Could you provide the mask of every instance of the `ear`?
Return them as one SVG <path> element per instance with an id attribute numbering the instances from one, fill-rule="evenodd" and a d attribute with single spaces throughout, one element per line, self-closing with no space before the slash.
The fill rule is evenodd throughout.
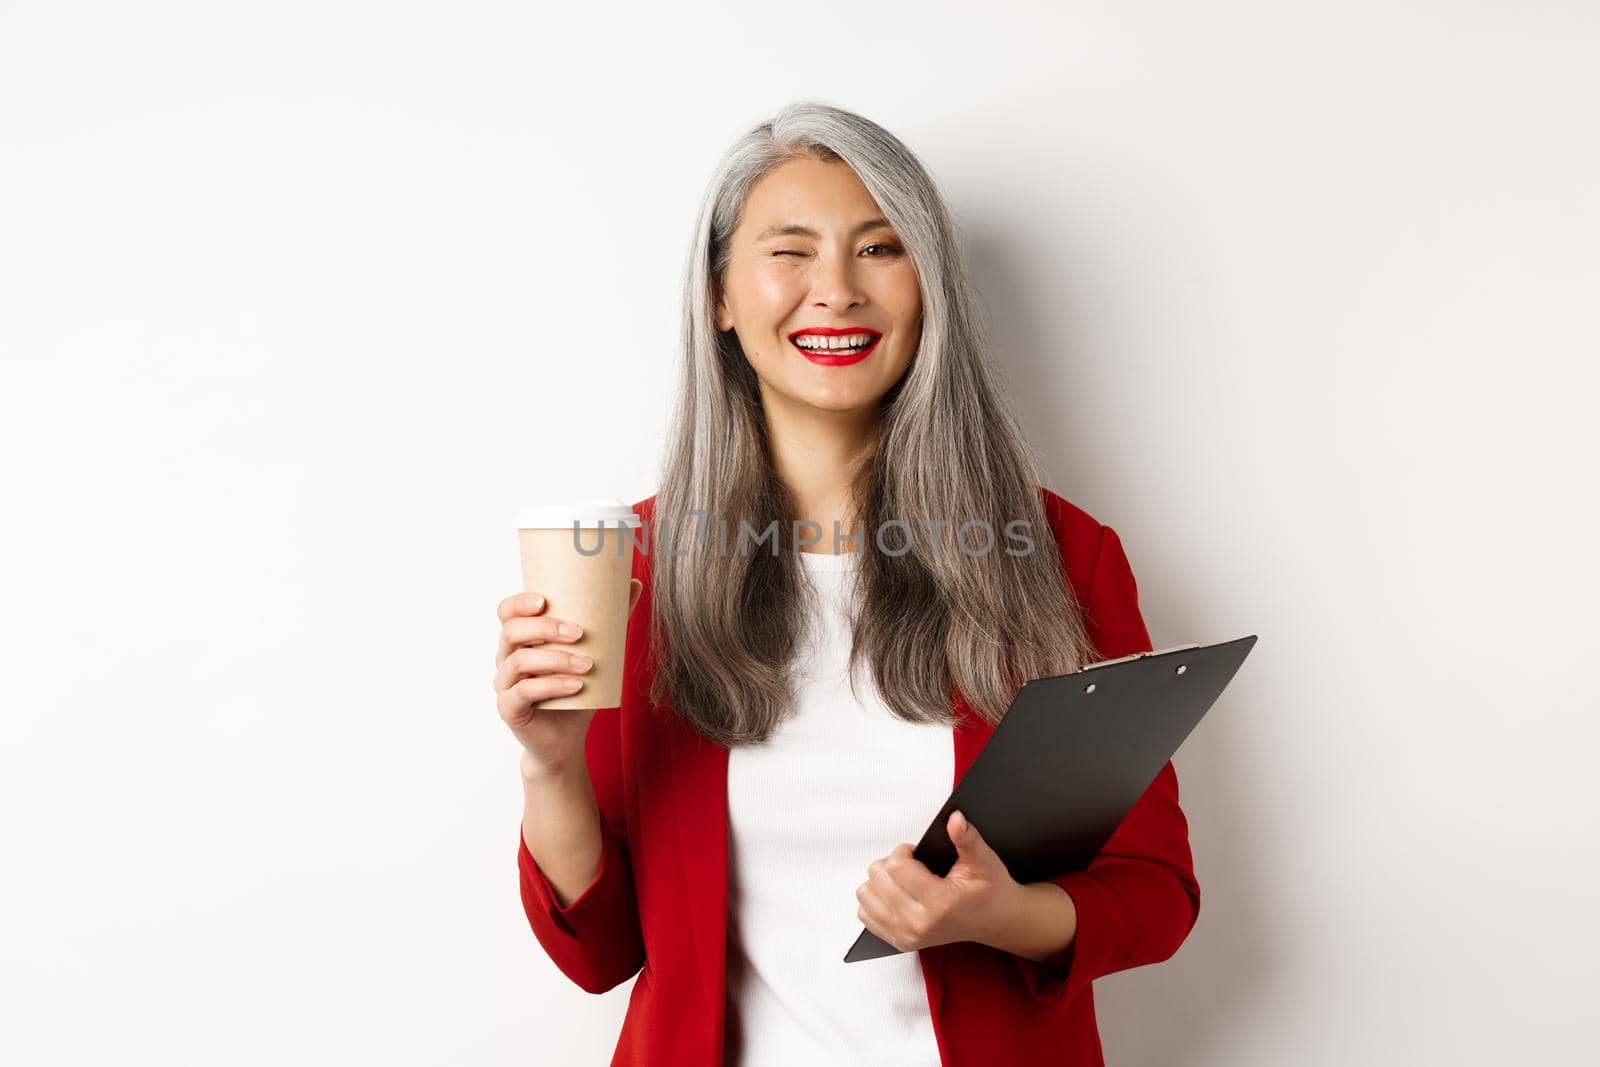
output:
<path id="1" fill-rule="evenodd" d="M 727 332 L 733 328 L 733 321 L 723 286 L 720 279 L 713 279 L 713 294 L 716 309 L 715 316 L 716 329 L 721 332 Z"/>

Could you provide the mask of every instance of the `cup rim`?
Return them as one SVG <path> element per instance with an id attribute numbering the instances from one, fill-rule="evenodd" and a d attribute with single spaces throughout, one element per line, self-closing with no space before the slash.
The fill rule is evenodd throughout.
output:
<path id="1" fill-rule="evenodd" d="M 516 520 L 518 529 L 573 529 L 576 523 L 577 528 L 619 528 L 623 526 L 637 528 L 642 525 L 642 518 L 629 506 L 613 498 L 587 498 L 574 503 L 564 503 L 523 506 L 517 513 Z"/>

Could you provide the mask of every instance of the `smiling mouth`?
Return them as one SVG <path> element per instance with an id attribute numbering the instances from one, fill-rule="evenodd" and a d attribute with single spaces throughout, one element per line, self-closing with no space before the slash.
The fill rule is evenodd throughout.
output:
<path id="1" fill-rule="evenodd" d="M 789 342 L 811 361 L 826 365 L 838 365 L 856 362 L 870 354 L 882 339 L 882 334 L 868 331 L 862 331 L 844 335 L 826 335 L 811 333 L 798 333 L 789 337 Z"/>

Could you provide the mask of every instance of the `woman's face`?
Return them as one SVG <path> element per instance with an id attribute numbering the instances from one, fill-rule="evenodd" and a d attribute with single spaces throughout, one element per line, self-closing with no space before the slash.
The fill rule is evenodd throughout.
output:
<path id="1" fill-rule="evenodd" d="M 922 311 L 918 278 L 910 258 L 864 185 L 847 164 L 797 157 L 769 171 L 749 191 L 740 224 L 732 236 L 717 311 L 717 329 L 734 331 L 761 384 L 763 404 L 841 412 L 876 411 L 879 400 L 906 372 L 920 341 Z M 864 338 L 867 345 L 857 350 L 820 347 Z"/>

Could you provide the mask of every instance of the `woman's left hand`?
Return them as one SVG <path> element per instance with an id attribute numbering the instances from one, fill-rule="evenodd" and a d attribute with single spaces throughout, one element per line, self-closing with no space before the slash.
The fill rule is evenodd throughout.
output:
<path id="1" fill-rule="evenodd" d="M 858 916 L 869 931 L 901 951 L 912 951 L 957 941 L 987 942 L 1001 926 L 1020 889 L 1003 862 L 959 811 L 951 813 L 946 829 L 959 855 L 946 877 L 938 877 L 912 855 L 912 845 L 900 844 L 887 856 L 873 862 L 868 868 L 869 880 L 857 889 Z"/>

